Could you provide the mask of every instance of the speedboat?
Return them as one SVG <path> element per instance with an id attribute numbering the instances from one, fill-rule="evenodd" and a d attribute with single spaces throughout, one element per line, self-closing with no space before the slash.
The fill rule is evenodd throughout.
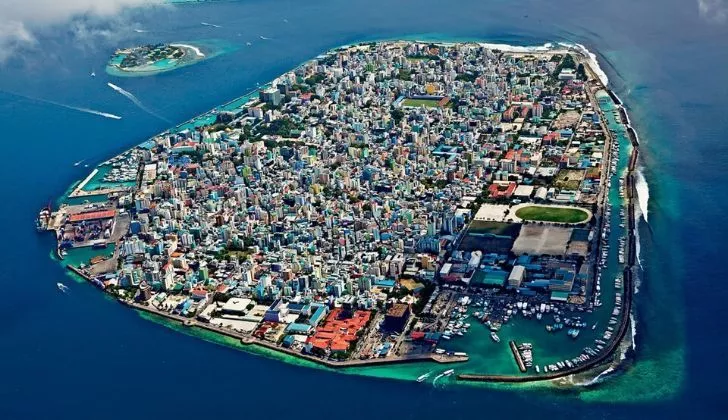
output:
<path id="1" fill-rule="evenodd" d="M 445 376 L 449 376 L 453 374 L 454 373 L 454 369 L 450 369 L 443 372 L 444 377 Z"/>
<path id="2" fill-rule="evenodd" d="M 64 293 L 68 291 L 68 287 L 62 283 L 58 282 L 57 284 L 57 288 Z"/>
<path id="3" fill-rule="evenodd" d="M 420 383 L 425 381 L 432 373 L 433 372 L 428 372 L 428 373 L 421 375 L 417 378 L 417 382 Z"/>
<path id="4" fill-rule="evenodd" d="M 491 332 L 491 334 L 490 335 L 493 341 L 498 343 L 499 341 L 500 343 L 500 339 L 499 337 L 495 332 Z"/>

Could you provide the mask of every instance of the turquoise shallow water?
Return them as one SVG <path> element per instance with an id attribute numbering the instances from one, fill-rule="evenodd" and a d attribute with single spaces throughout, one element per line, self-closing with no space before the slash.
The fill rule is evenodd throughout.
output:
<path id="1" fill-rule="evenodd" d="M 10 229 L 1 248 L 5 263 L 0 278 L 8 297 L 1 307 L 5 339 L 0 341 L 0 366 L 6 379 L 0 383 L 0 395 L 6 418 L 104 417 L 195 417 L 211 414 L 207 404 L 175 404 L 191 376 L 216 385 L 195 387 L 192 401 L 241 401 L 216 408 L 216 416 L 288 414 L 291 405 L 306 417 L 340 418 L 340 408 L 359 402 L 371 408 L 364 410 L 350 409 L 349 417 L 460 418 L 487 416 L 604 418 L 722 416 L 724 387 L 720 374 L 728 371 L 728 363 L 720 355 L 728 342 L 719 332 L 725 327 L 723 302 L 728 296 L 721 263 L 728 229 L 721 219 L 726 202 L 718 190 L 724 181 L 728 149 L 723 139 L 728 127 L 722 113 L 728 90 L 719 70 L 728 64 L 728 27 L 701 20 L 694 2 L 630 2 L 623 0 L 590 4 L 569 0 L 542 2 L 462 1 L 446 7 L 433 0 L 406 3 L 315 0 L 309 2 L 246 0 L 125 12 L 128 27 L 145 28 L 146 34 L 120 29 L 118 38 L 82 45 L 68 31 L 41 33 L 37 49 L 3 64 L 0 82 L 0 119 L 9 142 L 4 143 L 9 158 L 1 168 L 8 183 L 1 211 Z M 335 46 L 364 40 L 402 38 L 477 39 L 526 45 L 561 40 L 583 43 L 597 53 L 613 85 L 626 104 L 643 143 L 641 159 L 650 194 L 648 223 L 640 223 L 642 280 L 636 299 L 637 345 L 632 368 L 592 389 L 560 392 L 538 386 L 513 390 L 506 387 L 422 387 L 415 383 L 337 374 L 293 365 L 231 349 L 234 343 L 219 346 L 156 324 L 101 296 L 92 286 L 72 283 L 70 294 L 60 295 L 54 283 L 67 278 L 59 263 L 48 258 L 54 239 L 34 234 L 33 220 L 38 208 L 62 195 L 72 183 L 87 176 L 88 170 L 72 164 L 84 158 L 91 167 L 169 127 L 106 86 L 109 75 L 88 76 L 89 68 L 100 68 L 117 47 L 148 42 L 219 38 L 238 46 L 238 50 L 172 72 L 125 80 L 124 86 L 146 105 L 172 121 L 181 122 L 236 98 L 291 68 Z M 11 92 L 121 115 L 119 121 L 3 93 Z M 378 367 L 367 374 L 411 379 L 422 371 L 418 365 L 396 372 Z M 130 398 L 130 390 L 142 388 L 149 375 L 139 372 L 155 372 L 154 398 Z M 211 368 L 197 370 L 204 359 Z M 134 407 L 110 412 L 108 407 Z M 198 22 L 215 23 L 219 29 Z"/>
<path id="2" fill-rule="evenodd" d="M 137 68 L 132 71 L 119 69 L 118 65 L 123 61 L 125 54 L 117 54 L 112 56 L 106 67 L 106 71 L 109 75 L 117 77 L 140 77 L 151 76 L 170 71 L 197 64 L 205 60 L 211 59 L 223 54 L 229 53 L 237 49 L 236 45 L 220 39 L 206 39 L 197 41 L 181 42 L 170 42 L 174 44 L 181 44 L 190 45 L 198 48 L 205 55 L 202 57 L 185 57 L 181 59 L 165 58 Z"/>

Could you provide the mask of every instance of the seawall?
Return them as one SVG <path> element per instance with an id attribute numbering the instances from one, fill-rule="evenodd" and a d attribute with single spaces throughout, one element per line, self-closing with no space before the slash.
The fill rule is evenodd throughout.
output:
<path id="1" fill-rule="evenodd" d="M 613 101 L 619 105 L 620 113 L 624 113 L 623 122 L 626 126 L 629 138 L 633 148 L 630 156 L 626 178 L 627 186 L 628 228 L 627 241 L 628 256 L 627 263 L 623 271 L 624 288 L 623 310 L 618 328 L 612 339 L 599 355 L 589 360 L 583 364 L 555 372 L 531 375 L 500 375 L 469 373 L 456 375 L 458 380 L 498 383 L 522 383 L 554 380 L 589 371 L 611 360 L 626 335 L 630 330 L 630 320 L 634 291 L 634 269 L 636 261 L 636 223 L 634 215 L 635 200 L 637 196 L 635 185 L 635 172 L 639 150 L 639 142 L 635 131 L 630 124 L 625 123 L 629 120 L 619 98 L 611 90 L 605 88 Z"/>
<path id="2" fill-rule="evenodd" d="M 393 364 L 420 362 L 434 362 L 443 364 L 464 362 L 468 361 L 468 356 L 458 356 L 438 355 L 430 353 L 426 354 L 399 356 L 392 356 L 384 358 L 339 361 L 322 359 L 317 357 L 305 354 L 276 345 L 276 344 L 207 323 L 197 321 L 193 319 L 159 310 L 152 306 L 124 300 L 117 301 L 131 308 L 149 313 L 170 320 L 179 322 L 185 326 L 198 328 L 239 340 L 242 345 L 257 345 L 268 349 L 322 365 L 329 368 L 335 369 Z M 93 278 L 84 271 L 68 263 L 67 269 L 82 277 L 89 282 L 93 282 Z"/>

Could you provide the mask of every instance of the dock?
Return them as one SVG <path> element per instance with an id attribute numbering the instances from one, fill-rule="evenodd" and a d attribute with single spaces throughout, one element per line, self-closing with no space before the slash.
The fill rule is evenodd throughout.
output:
<path id="1" fill-rule="evenodd" d="M 586 372 L 610 361 L 624 338 L 630 330 L 630 316 L 633 300 L 636 257 L 636 221 L 634 215 L 636 194 L 635 183 L 635 172 L 639 150 L 639 142 L 635 131 L 626 118 L 623 122 L 626 126 L 628 135 L 633 148 L 631 153 L 627 170 L 627 212 L 628 216 L 627 231 L 627 263 L 623 271 L 624 290 L 622 315 L 612 338 L 599 355 L 580 365 L 558 371 L 538 374 L 520 375 L 465 373 L 456 375 L 457 380 L 496 383 L 524 383 L 559 379 L 575 374 Z M 517 349 L 515 343 L 511 342 L 511 349 L 517 362 L 520 356 L 516 357 Z M 614 101 L 616 96 L 611 90 L 604 87 Z M 626 112 L 620 100 L 619 105 L 621 112 Z M 519 369 L 525 373 L 525 366 L 522 370 L 519 362 Z"/>
<path id="2" fill-rule="evenodd" d="M 516 345 L 515 341 L 511 340 L 510 342 L 509 340 L 509 345 L 519 369 L 524 374 L 527 370 L 521 355 Z"/>

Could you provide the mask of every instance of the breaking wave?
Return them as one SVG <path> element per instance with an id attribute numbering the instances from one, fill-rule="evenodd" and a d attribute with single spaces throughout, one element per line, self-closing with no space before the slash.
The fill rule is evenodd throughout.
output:
<path id="1" fill-rule="evenodd" d="M 638 197 L 638 206 L 641 213 L 645 221 L 648 221 L 649 188 L 648 184 L 644 175 L 642 168 L 638 168 L 636 172 L 636 177 L 635 188 L 637 192 Z"/>

